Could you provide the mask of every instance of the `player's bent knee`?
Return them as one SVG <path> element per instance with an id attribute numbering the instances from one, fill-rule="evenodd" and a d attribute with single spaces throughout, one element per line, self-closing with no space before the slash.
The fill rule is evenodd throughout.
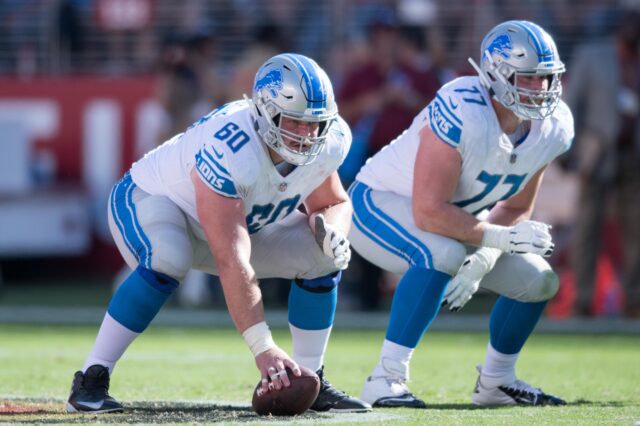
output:
<path id="1" fill-rule="evenodd" d="M 154 270 L 172 277 L 178 281 L 182 281 L 192 266 L 193 260 L 193 250 L 190 242 L 186 236 L 170 235 L 165 234 L 159 238 L 157 244 L 154 244 L 154 248 L 152 254 L 152 266 Z"/>
<path id="2" fill-rule="evenodd" d="M 337 268 L 332 259 L 322 254 L 315 257 L 311 257 L 311 262 L 307 265 L 301 267 L 303 273 L 298 274 L 298 277 L 305 280 L 312 280 L 335 274 L 341 271 Z"/>
<path id="3" fill-rule="evenodd" d="M 341 278 L 342 272 L 338 271 L 327 275 L 311 279 L 294 279 L 295 283 L 300 287 L 308 291 L 316 293 L 320 293 L 329 292 L 333 290 L 339 283 Z"/>
<path id="4" fill-rule="evenodd" d="M 554 271 L 550 270 L 542 271 L 535 281 L 529 288 L 527 302 L 540 302 L 548 300 L 555 296 L 559 289 L 559 277 Z"/>
<path id="5" fill-rule="evenodd" d="M 141 266 L 136 267 L 136 272 L 142 276 L 145 281 L 153 287 L 160 291 L 164 293 L 172 293 L 176 289 L 178 285 L 178 281 L 174 278 L 161 272 L 154 270 L 145 268 Z"/>
<path id="6" fill-rule="evenodd" d="M 433 263 L 436 270 L 452 276 L 456 275 L 466 257 L 467 253 L 465 246 L 461 243 L 451 239 L 449 244 L 444 245 L 442 249 L 438 251 L 437 256 L 434 253 Z"/>

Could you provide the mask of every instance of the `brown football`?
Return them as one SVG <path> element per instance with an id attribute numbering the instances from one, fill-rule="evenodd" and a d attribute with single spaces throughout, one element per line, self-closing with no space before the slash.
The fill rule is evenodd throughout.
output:
<path id="1" fill-rule="evenodd" d="M 262 392 L 260 381 L 253 391 L 252 406 L 256 413 L 260 415 L 287 416 L 297 415 L 306 411 L 314 402 L 318 395 L 320 387 L 320 381 L 318 376 L 311 370 L 305 367 L 300 366 L 301 372 L 301 376 L 295 376 L 289 368 L 286 369 L 291 385 L 278 390 L 273 389 L 267 392 Z"/>

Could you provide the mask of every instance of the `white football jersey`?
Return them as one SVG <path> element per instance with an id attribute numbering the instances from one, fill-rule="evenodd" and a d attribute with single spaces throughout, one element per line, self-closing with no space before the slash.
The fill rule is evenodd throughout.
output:
<path id="1" fill-rule="evenodd" d="M 415 117 L 411 126 L 396 139 L 367 161 L 355 179 L 376 190 L 389 191 L 408 197 L 412 197 L 414 165 L 419 143 L 419 131 L 428 124 L 433 132 L 445 143 L 456 149 L 461 154 L 462 162 L 461 175 L 452 202 L 470 213 L 475 214 L 513 196 L 523 189 L 534 174 L 570 148 L 574 134 L 572 114 L 566 104 L 561 101 L 551 117 L 544 120 L 533 120 L 530 131 L 524 140 L 515 147 L 505 133 L 501 129 L 487 90 L 480 83 L 478 77 L 460 77 L 445 85 L 438 91 L 435 99 Z"/>
<path id="2" fill-rule="evenodd" d="M 132 166 L 131 173 L 134 182 L 145 192 L 167 196 L 194 220 L 198 223 L 195 201 L 195 191 L 189 174 L 195 165 L 199 176 L 211 190 L 223 196 L 243 199 L 249 233 L 255 233 L 266 225 L 281 220 L 293 211 L 328 177 L 337 169 L 347 155 L 351 142 L 351 133 L 347 124 L 339 116 L 331 126 L 323 151 L 311 164 L 298 167 L 284 177 L 280 175 L 270 158 L 267 147 L 255 131 L 249 108 L 249 103 L 245 101 L 236 101 L 220 107 L 195 123 L 182 134 L 177 135 L 146 155 Z M 197 234 L 202 235 L 200 229 L 196 229 Z"/>

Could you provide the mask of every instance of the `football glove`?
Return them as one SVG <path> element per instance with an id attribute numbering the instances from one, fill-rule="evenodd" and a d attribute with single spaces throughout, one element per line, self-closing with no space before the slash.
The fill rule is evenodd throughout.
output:
<path id="1" fill-rule="evenodd" d="M 347 238 L 340 230 L 326 222 L 323 214 L 318 214 L 315 218 L 315 237 L 318 244 L 323 251 L 325 255 L 333 259 L 335 267 L 341 270 L 345 270 L 348 266 L 351 256 L 350 244 Z"/>
<path id="2" fill-rule="evenodd" d="M 457 273 L 448 284 L 443 299 L 442 306 L 449 304 L 450 311 L 458 311 L 467 303 L 479 288 L 479 284 L 483 277 L 492 269 L 502 252 L 496 249 L 484 247 L 479 249 L 473 254 L 467 257 Z"/>
<path id="3" fill-rule="evenodd" d="M 551 226 L 541 222 L 527 220 L 519 223 L 513 226 L 507 227 L 490 224 L 485 225 L 484 235 L 482 241 L 482 246 L 496 248 L 508 254 L 517 254 L 532 253 L 546 257 L 550 257 L 554 250 L 554 246 L 550 232 Z"/>

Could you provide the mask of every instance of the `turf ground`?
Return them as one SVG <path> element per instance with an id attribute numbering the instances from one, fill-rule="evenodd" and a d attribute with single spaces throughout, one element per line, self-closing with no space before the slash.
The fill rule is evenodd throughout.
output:
<path id="1" fill-rule="evenodd" d="M 292 418 L 261 418 L 252 413 L 250 406 L 251 393 L 258 378 L 250 353 L 234 330 L 226 329 L 152 327 L 135 342 L 118 365 L 113 376 L 110 393 L 126 404 L 127 411 L 123 414 L 97 416 L 64 414 L 63 408 L 74 371 L 80 367 L 93 342 L 97 327 L 61 327 L 0 325 L 0 423 L 134 423 L 157 424 L 251 423 L 348 424 L 352 423 L 422 425 L 475 424 L 559 424 L 592 424 L 633 425 L 640 420 L 640 338 L 631 336 L 534 335 L 524 350 L 517 371 L 520 377 L 568 400 L 567 407 L 477 409 L 470 404 L 470 394 L 476 378 L 475 365 L 483 360 L 486 338 L 484 334 L 444 333 L 428 333 L 415 354 L 412 366 L 411 391 L 427 400 L 428 410 L 377 410 L 372 413 L 347 415 L 309 414 Z M 362 381 L 376 361 L 383 332 L 336 330 L 330 342 L 326 362 L 326 375 L 338 387 L 358 396 Z M 288 334 L 285 330 L 277 330 L 274 337 L 286 349 L 290 348 Z"/>

